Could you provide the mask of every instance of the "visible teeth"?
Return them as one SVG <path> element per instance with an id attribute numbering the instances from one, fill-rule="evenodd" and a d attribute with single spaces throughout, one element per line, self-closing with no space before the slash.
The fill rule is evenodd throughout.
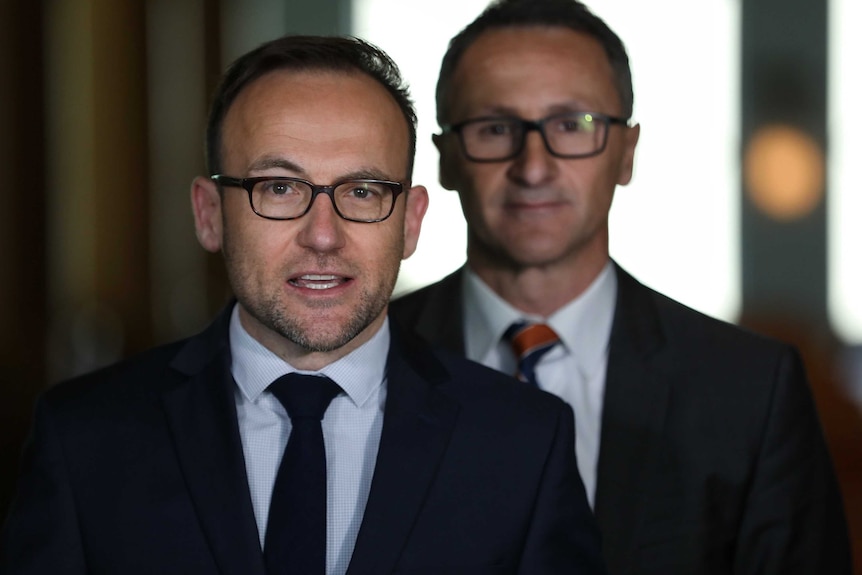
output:
<path id="1" fill-rule="evenodd" d="M 337 286 L 337 283 L 330 283 L 328 284 L 308 284 L 303 286 L 307 288 L 314 290 L 320 290 L 329 289 Z"/>
<path id="2" fill-rule="evenodd" d="M 342 279 L 338 276 L 326 274 L 327 275 L 317 274 L 305 274 L 292 281 L 293 284 L 304 288 L 315 290 L 324 290 L 337 287 L 342 283 Z"/>

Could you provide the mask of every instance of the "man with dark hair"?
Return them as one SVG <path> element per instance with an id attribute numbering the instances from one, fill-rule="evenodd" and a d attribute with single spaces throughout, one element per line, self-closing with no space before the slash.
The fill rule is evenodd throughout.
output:
<path id="1" fill-rule="evenodd" d="M 437 90 L 441 185 L 458 192 L 468 227 L 466 266 L 439 282 L 392 302 L 389 315 L 431 342 L 562 396 L 575 410 L 577 463 L 602 534 L 603 551 L 610 574 L 637 574 L 850 573 L 849 546 L 841 497 L 799 355 L 790 347 L 699 314 L 641 285 L 608 257 L 608 216 L 616 186 L 630 182 L 640 127 L 632 123 L 633 92 L 626 51 L 618 36 L 584 6 L 575 0 L 499 0 L 452 40 L 442 65 Z"/>
<path id="2" fill-rule="evenodd" d="M 576 468 L 572 410 L 557 397 L 521 386 L 509 377 L 462 358 L 437 352 L 389 327 L 387 308 L 401 260 L 414 252 L 427 202 L 427 190 L 410 184 L 416 115 L 396 67 L 382 51 L 355 38 L 285 37 L 242 56 L 227 73 L 215 99 L 208 128 L 209 176 L 194 179 L 191 194 L 198 240 L 207 251 L 222 251 L 235 298 L 205 332 L 52 388 L 39 401 L 18 495 L 0 540 L 0 572 L 11 574 L 146 574 L 321 575 L 407 573 L 604 574 L 596 529 Z"/>

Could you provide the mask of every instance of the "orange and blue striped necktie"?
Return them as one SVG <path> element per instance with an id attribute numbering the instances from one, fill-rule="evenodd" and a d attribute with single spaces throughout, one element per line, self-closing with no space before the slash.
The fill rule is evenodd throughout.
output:
<path id="1" fill-rule="evenodd" d="M 504 334 L 504 339 L 510 342 L 518 363 L 516 377 L 520 380 L 538 387 L 535 372 L 536 367 L 541 357 L 556 345 L 560 340 L 556 333 L 547 324 L 530 323 L 523 321 L 518 321 L 510 326 Z"/>

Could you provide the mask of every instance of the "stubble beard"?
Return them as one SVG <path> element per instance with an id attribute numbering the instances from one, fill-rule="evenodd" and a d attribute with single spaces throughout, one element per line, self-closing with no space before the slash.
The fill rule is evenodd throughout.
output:
<path id="1" fill-rule="evenodd" d="M 325 318 L 326 310 L 336 307 L 337 303 L 316 304 L 315 310 L 319 310 L 324 317 L 318 319 L 314 317 L 305 321 L 299 319 L 286 313 L 284 306 L 277 293 L 263 298 L 246 297 L 242 303 L 247 310 L 257 321 L 307 352 L 332 352 L 345 346 L 366 329 L 384 310 L 388 302 L 388 297 L 383 296 L 383 289 L 375 292 L 363 291 L 360 295 L 359 304 L 345 322 L 336 323 L 332 322 L 326 327 L 331 329 L 315 329 L 321 322 L 330 322 Z"/>
<path id="2" fill-rule="evenodd" d="M 386 257 L 395 262 L 394 271 L 381 277 L 374 290 L 364 289 L 359 295 L 359 302 L 345 322 L 333 322 L 327 316 L 327 311 L 338 306 L 341 302 L 316 302 L 309 308 L 320 312 L 320 317 L 311 316 L 304 319 L 289 314 L 284 301 L 284 293 L 280 287 L 268 292 L 261 284 L 255 282 L 252 271 L 254 264 L 246 268 L 243 264 L 249 260 L 235 253 L 226 225 L 224 229 L 223 253 L 229 282 L 236 298 L 246 311 L 259 323 L 307 352 L 332 352 L 345 346 L 354 339 L 385 311 L 394 288 L 400 266 L 400 250 L 397 257 L 393 257 L 395 250 Z M 324 329 L 314 329 L 321 324 L 326 324 Z M 326 268 L 326 264 L 322 260 L 319 267 Z"/>

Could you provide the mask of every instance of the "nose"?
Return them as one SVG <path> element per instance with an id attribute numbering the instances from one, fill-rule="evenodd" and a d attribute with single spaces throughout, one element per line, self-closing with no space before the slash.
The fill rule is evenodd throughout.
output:
<path id="1" fill-rule="evenodd" d="M 344 246 L 345 240 L 343 226 L 345 222 L 336 212 L 331 197 L 322 193 L 316 196 L 309 211 L 298 220 L 302 227 L 297 237 L 297 242 L 302 246 L 317 252 L 326 252 L 336 250 Z"/>
<path id="2" fill-rule="evenodd" d="M 526 131 L 524 143 L 521 153 L 512 160 L 507 173 L 512 180 L 522 185 L 535 186 L 546 183 L 556 175 L 557 169 L 556 159 L 548 150 L 543 139 L 542 135 L 538 129 Z"/>

